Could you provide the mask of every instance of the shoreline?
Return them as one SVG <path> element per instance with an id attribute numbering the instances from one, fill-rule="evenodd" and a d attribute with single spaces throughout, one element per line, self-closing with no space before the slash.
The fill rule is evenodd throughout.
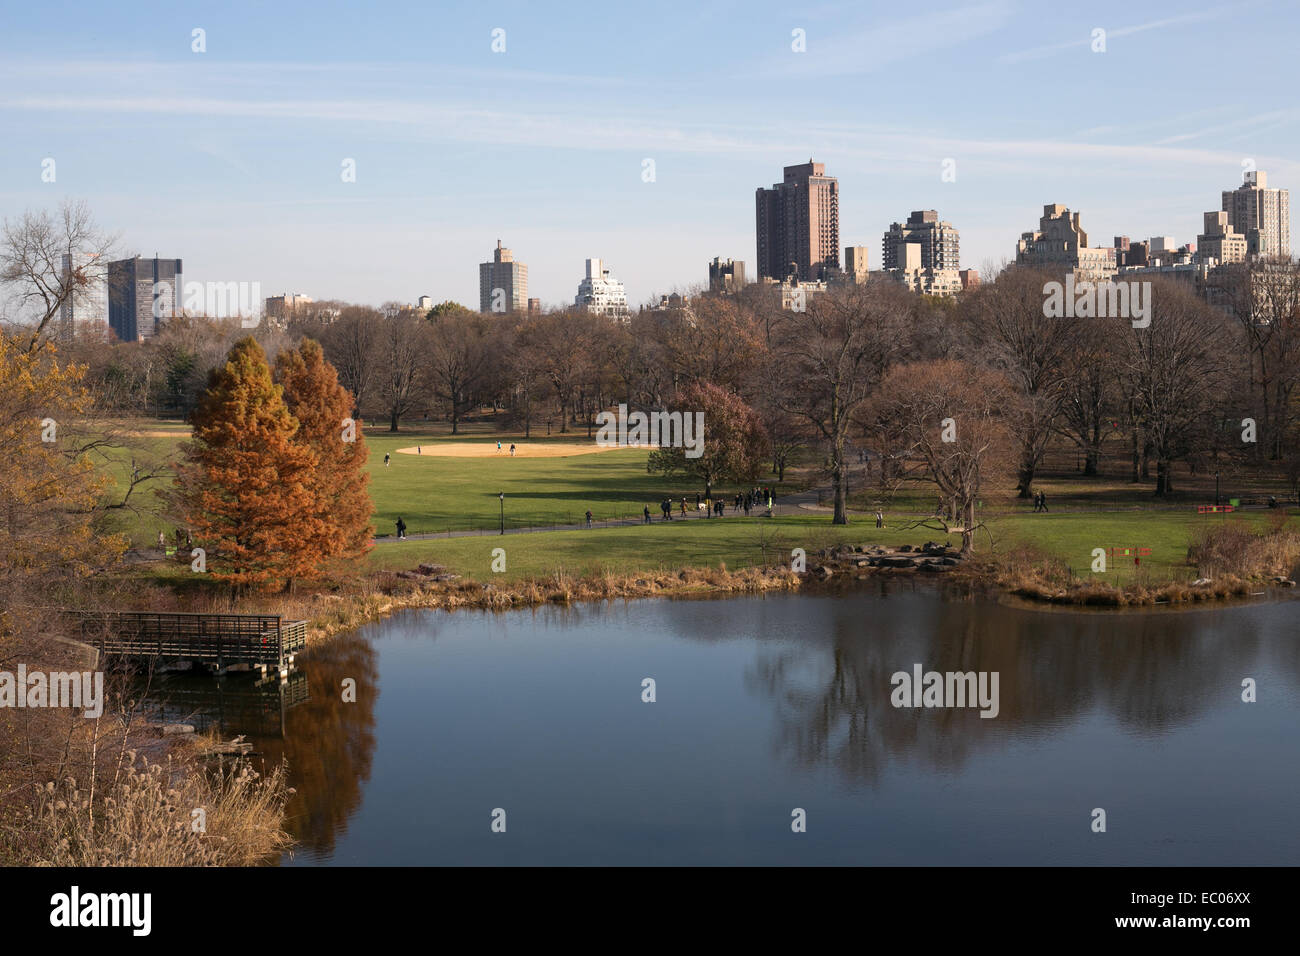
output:
<path id="1" fill-rule="evenodd" d="M 315 593 L 306 612 L 309 645 L 382 619 L 397 611 L 420 609 L 504 611 L 616 599 L 722 597 L 796 591 L 828 584 L 857 584 L 875 578 L 921 578 L 981 588 L 1027 607 L 1105 611 L 1109 610 L 1170 608 L 1227 604 L 1295 585 L 1287 579 L 1270 580 L 1226 575 L 1204 583 L 1164 582 L 1118 585 L 1077 578 L 1065 584 L 988 557 L 963 558 L 946 549 L 889 549 L 841 546 L 810 557 L 808 567 L 800 573 L 785 566 L 755 566 L 739 569 L 691 567 L 645 572 L 559 572 L 502 583 L 460 577 L 437 565 L 421 565 L 419 570 L 374 573 L 359 582 L 364 590 L 351 594 Z"/>

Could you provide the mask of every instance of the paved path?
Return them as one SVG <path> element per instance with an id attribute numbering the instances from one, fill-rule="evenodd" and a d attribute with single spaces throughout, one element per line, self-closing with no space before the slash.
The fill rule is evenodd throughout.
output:
<path id="1" fill-rule="evenodd" d="M 830 504 L 832 489 L 829 484 L 774 498 L 775 515 L 816 514 L 829 514 L 834 510 Z M 1186 512 L 1195 517 L 1194 504 L 1180 503 L 1141 508 L 1129 507 L 1082 507 L 1063 504 L 1048 514 L 1139 514 L 1149 512 Z M 481 529 L 407 534 L 407 540 L 414 540 L 501 535 L 498 527 Z M 555 531 L 588 530 L 585 521 L 536 526 L 506 528 L 504 534 L 509 535 Z M 691 509 L 689 503 L 686 517 L 681 516 L 679 496 L 676 501 L 672 521 L 723 520 L 747 517 L 741 512 L 733 512 L 729 501 L 723 519 L 706 518 L 704 512 Z M 593 520 L 591 530 L 642 525 L 644 521 L 638 518 Z M 930 517 L 932 513 L 886 511 L 887 521 L 916 520 Z M 987 513 L 987 518 L 1033 513 L 1026 499 L 1025 509 Z M 396 542 L 395 534 L 376 535 L 375 544 L 390 544 Z M 652 524 L 662 524 L 662 515 L 656 507 L 652 509 Z M 748 518 L 764 517 L 766 508 L 755 507 Z M 863 520 L 871 520 L 871 513 L 867 511 L 849 511 Z M 1264 505 L 1251 505 L 1236 510 L 1266 510 Z"/>
<path id="2" fill-rule="evenodd" d="M 743 511 L 733 511 L 729 498 L 723 519 L 706 517 L 705 512 L 694 510 L 688 498 L 688 510 L 685 516 L 680 513 L 680 495 L 675 501 L 671 522 L 664 522 L 660 510 L 652 508 L 651 516 L 653 524 L 702 520 L 727 520 L 746 517 Z M 816 510 L 819 490 L 811 490 L 774 499 L 773 513 L 779 515 L 805 513 L 809 506 Z M 500 536 L 500 525 L 490 528 L 422 533 L 408 533 L 405 540 L 419 540 L 478 536 Z M 504 535 L 525 534 L 552 531 L 587 530 L 585 520 L 581 522 L 510 528 L 506 527 Z M 641 525 L 645 523 L 642 517 L 622 519 L 593 520 L 591 530 Z M 395 534 L 376 535 L 375 544 L 390 544 L 396 542 Z M 763 517 L 766 513 L 766 507 L 754 507 L 748 518 Z M 820 490 L 825 494 L 829 491 L 828 487 Z"/>

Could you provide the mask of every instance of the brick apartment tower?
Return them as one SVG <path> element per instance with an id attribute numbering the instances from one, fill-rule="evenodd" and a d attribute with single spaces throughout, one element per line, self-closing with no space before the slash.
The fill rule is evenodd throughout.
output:
<path id="1" fill-rule="evenodd" d="M 827 278 L 830 271 L 839 269 L 838 180 L 824 174 L 824 164 L 810 161 L 805 164 L 785 167 L 783 181 L 769 189 L 756 189 L 756 228 L 759 277 L 783 280 L 789 276 L 793 267 L 802 282 Z"/>
<path id="2" fill-rule="evenodd" d="M 479 264 L 480 282 L 480 311 L 485 313 L 494 311 L 509 312 L 521 312 L 528 308 L 528 274 L 526 265 L 513 259 L 512 252 L 498 240 L 496 248 L 493 252 L 493 260 Z M 501 307 L 494 310 L 494 303 Z"/>
<path id="3" fill-rule="evenodd" d="M 1246 237 L 1248 256 L 1290 257 L 1289 190 L 1268 187 L 1266 173 L 1262 170 L 1245 173 L 1244 184 L 1234 190 L 1222 192 L 1222 211 L 1227 213 L 1227 222 L 1237 232 Z"/>

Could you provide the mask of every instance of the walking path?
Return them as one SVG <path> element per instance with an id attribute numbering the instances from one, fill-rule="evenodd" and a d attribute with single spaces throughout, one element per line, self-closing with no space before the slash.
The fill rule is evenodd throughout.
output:
<path id="1" fill-rule="evenodd" d="M 774 498 L 773 515 L 789 515 L 833 512 L 832 506 L 822 503 L 832 498 L 830 484 Z M 1186 503 L 1141 507 L 1081 507 L 1073 505 L 1058 506 L 1048 514 L 1117 514 L 1153 511 L 1185 511 L 1193 506 Z M 693 520 L 725 520 L 739 517 L 760 518 L 766 515 L 766 507 L 754 507 L 749 516 L 733 511 L 729 499 L 724 518 L 706 517 L 705 512 L 689 508 L 685 516 L 680 513 L 680 495 L 674 502 L 672 521 Z M 407 534 L 406 540 L 450 538 L 501 535 L 500 526 L 488 528 Z M 506 535 L 555 531 L 588 530 L 585 520 L 571 523 L 505 528 Z M 644 525 L 643 516 L 621 519 L 594 520 L 589 530 Z M 902 518 L 912 520 L 930 517 L 932 513 L 916 511 L 901 512 L 895 510 L 886 512 L 892 522 Z M 396 543 L 395 534 L 376 535 L 375 544 Z M 656 505 L 651 512 L 652 524 L 664 523 Z M 1018 511 L 988 512 L 988 518 L 1022 513 Z M 865 520 L 870 519 L 870 512 L 849 511 Z M 1263 505 L 1250 505 L 1236 510 L 1257 510 L 1267 507 Z"/>
<path id="2" fill-rule="evenodd" d="M 748 517 L 752 519 L 766 516 L 766 507 L 754 507 L 747 517 L 742 510 L 733 512 L 730 498 L 723 518 L 708 517 L 704 511 L 696 510 L 688 503 L 688 510 L 685 516 L 680 513 L 680 495 L 675 501 L 671 521 L 722 520 Z M 774 499 L 773 515 L 785 515 L 801 513 L 816 506 L 818 491 L 814 489 Z M 498 535 L 502 534 L 499 526 L 488 528 L 442 532 L 408 533 L 405 540 L 417 540 Z M 588 530 L 586 521 L 511 528 L 506 526 L 504 535 L 522 534 L 552 531 Z M 605 528 L 644 525 L 643 516 L 620 519 L 593 520 L 591 530 Z M 376 535 L 375 544 L 395 543 L 397 539 L 394 534 Z M 652 524 L 672 523 L 662 521 L 662 514 L 655 506 L 651 511 Z"/>

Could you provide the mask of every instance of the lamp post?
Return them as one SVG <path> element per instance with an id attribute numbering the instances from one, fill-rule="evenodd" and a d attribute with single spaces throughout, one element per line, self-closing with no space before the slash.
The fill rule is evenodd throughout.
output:
<path id="1" fill-rule="evenodd" d="M 1219 481 L 1220 477 L 1218 470 L 1215 473 L 1216 488 L 1215 499 L 1215 506 L 1218 507 L 1220 500 L 1220 485 Z"/>
<path id="2" fill-rule="evenodd" d="M 504 493 L 503 491 L 499 493 L 500 505 L 500 534 L 504 536 Z"/>

